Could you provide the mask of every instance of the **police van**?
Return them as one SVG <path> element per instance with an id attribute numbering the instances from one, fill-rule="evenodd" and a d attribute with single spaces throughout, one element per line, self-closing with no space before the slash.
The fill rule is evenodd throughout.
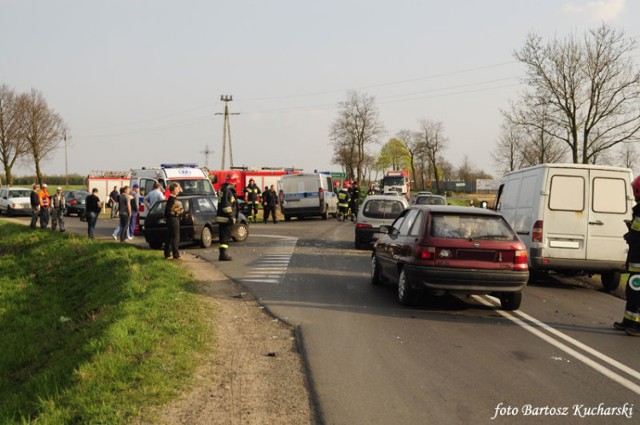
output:
<path id="1" fill-rule="evenodd" d="M 337 195 L 333 191 L 333 187 L 332 178 L 328 175 L 317 173 L 302 173 L 300 174 L 291 174 L 282 176 L 279 183 L 279 187 L 282 191 L 283 200 L 281 204 L 281 210 L 284 216 L 285 221 L 290 221 L 292 217 L 302 218 L 313 216 L 319 216 L 326 220 L 330 214 L 333 215 L 337 214 L 338 204 Z"/>
<path id="2" fill-rule="evenodd" d="M 162 164 L 158 167 L 143 168 L 131 170 L 130 186 L 137 184 L 140 188 L 141 197 L 145 196 L 153 189 L 156 182 L 161 184 L 165 193 L 165 197 L 168 197 L 168 189 L 170 184 L 175 182 L 181 186 L 182 190 L 179 196 L 198 195 L 216 195 L 206 170 L 199 168 L 197 164 L 189 163 L 169 163 Z M 141 201 L 139 213 L 139 228 L 143 228 L 145 218 L 148 212 Z"/>
<path id="3" fill-rule="evenodd" d="M 610 290 L 617 288 L 620 280 L 620 273 L 625 271 L 627 245 L 622 236 L 628 231 L 623 220 L 630 218 L 633 201 L 631 189 L 632 174 L 630 169 L 618 167 L 576 164 L 542 164 L 508 173 L 504 176 L 498 192 L 495 209 L 500 212 L 516 231 L 528 250 L 530 271 L 534 273 L 550 271 L 578 273 L 600 274 L 603 286 Z"/>

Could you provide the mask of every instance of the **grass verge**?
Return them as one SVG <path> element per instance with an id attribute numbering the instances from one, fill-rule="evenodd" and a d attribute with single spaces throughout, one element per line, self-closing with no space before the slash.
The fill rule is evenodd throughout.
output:
<path id="1" fill-rule="evenodd" d="M 203 352 L 210 341 L 211 331 L 203 319 L 209 308 L 195 296 L 193 279 L 183 269 L 152 252 L 125 245 L 95 241 L 72 235 L 33 230 L 23 226 L 0 221 L 0 423 L 35 423 L 58 424 L 85 423 L 126 423 L 146 406 L 165 402 L 187 383 L 195 368 L 199 354 Z"/>

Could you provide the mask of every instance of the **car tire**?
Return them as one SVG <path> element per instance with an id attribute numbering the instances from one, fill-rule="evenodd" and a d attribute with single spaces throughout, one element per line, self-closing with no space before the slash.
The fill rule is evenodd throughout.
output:
<path id="1" fill-rule="evenodd" d="M 12 217 L 14 215 L 12 210 L 10 206 L 7 206 L 7 208 L 6 213 L 7 217 Z"/>
<path id="2" fill-rule="evenodd" d="M 417 296 L 415 289 L 413 289 L 408 281 L 405 270 L 402 268 L 398 281 L 398 299 L 401 305 L 406 306 L 411 306 L 415 305 Z"/>
<path id="3" fill-rule="evenodd" d="M 200 246 L 203 248 L 210 248 L 212 243 L 212 236 L 211 229 L 207 226 L 206 226 L 202 229 L 200 237 Z"/>
<path id="4" fill-rule="evenodd" d="M 521 304 L 522 296 L 522 292 L 520 291 L 518 292 L 506 292 L 501 294 L 500 297 L 501 307 L 505 310 L 511 311 L 519 309 Z"/>
<path id="5" fill-rule="evenodd" d="M 237 242 L 242 242 L 246 240 L 248 238 L 249 234 L 249 229 L 247 224 L 245 223 L 238 223 L 234 224 L 231 231 L 232 239 Z"/>
<path id="6" fill-rule="evenodd" d="M 616 271 L 609 271 L 601 273 L 601 281 L 603 286 L 607 291 L 611 292 L 615 290 L 619 287 L 621 277 L 621 273 Z"/>
<path id="7" fill-rule="evenodd" d="M 149 242 L 149 245 L 150 249 L 157 250 L 162 249 L 163 245 L 163 243 L 159 242 Z"/>
<path id="8" fill-rule="evenodd" d="M 371 258 L 370 267 L 371 265 L 371 281 L 372 285 L 380 285 L 382 282 L 380 274 L 379 266 L 375 254 L 373 254 Z"/>

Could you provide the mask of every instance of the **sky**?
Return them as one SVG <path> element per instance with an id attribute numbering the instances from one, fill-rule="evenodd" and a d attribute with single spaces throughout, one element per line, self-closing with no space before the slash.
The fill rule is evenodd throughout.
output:
<path id="1" fill-rule="evenodd" d="M 548 40 L 584 33 L 604 22 L 640 42 L 640 0 L 393 0 L 327 0 L 314 2 L 302 0 L 175 0 L 0 0 L 0 82 L 21 93 L 37 88 L 69 128 L 66 171 L 64 144 L 41 164 L 45 175 L 86 174 L 101 171 L 121 171 L 170 162 L 193 162 L 219 170 L 222 164 L 224 95 L 232 95 L 230 123 L 234 166 L 299 168 L 308 171 L 342 171 L 332 160 L 331 126 L 350 89 L 374 97 L 385 132 L 379 144 L 370 146 L 371 154 L 402 130 L 418 130 L 420 119 L 442 121 L 449 144 L 443 156 L 456 167 L 467 157 L 473 167 L 498 177 L 491 154 L 500 135 L 501 113 L 521 93 L 524 68 L 512 57 L 532 32 Z M 14 169 L 14 175 L 34 175 L 34 167 L 28 163 Z"/>

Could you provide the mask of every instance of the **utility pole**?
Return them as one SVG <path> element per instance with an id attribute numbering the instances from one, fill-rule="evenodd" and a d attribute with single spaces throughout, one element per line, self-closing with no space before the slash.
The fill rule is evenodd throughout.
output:
<path id="1" fill-rule="evenodd" d="M 67 147 L 68 143 L 67 142 L 67 134 L 65 129 L 63 133 L 64 138 L 65 154 L 65 186 L 69 186 L 68 175 L 68 164 Z"/>
<path id="2" fill-rule="evenodd" d="M 239 113 L 229 113 L 228 102 L 233 101 L 233 95 L 221 95 L 220 101 L 225 102 L 225 109 L 224 114 L 220 113 L 216 113 L 215 115 L 224 115 L 223 132 L 223 142 L 221 160 L 221 169 L 225 170 L 226 142 L 228 137 L 229 141 L 229 145 L 230 167 L 233 167 L 233 159 L 231 139 L 231 135 L 229 115 L 239 115 Z"/>
<path id="3" fill-rule="evenodd" d="M 200 151 L 205 155 L 205 167 L 207 168 L 209 167 L 208 163 L 209 157 L 209 155 L 213 153 L 212 149 L 211 151 L 210 149 L 208 144 L 207 144 L 204 151 Z"/>

